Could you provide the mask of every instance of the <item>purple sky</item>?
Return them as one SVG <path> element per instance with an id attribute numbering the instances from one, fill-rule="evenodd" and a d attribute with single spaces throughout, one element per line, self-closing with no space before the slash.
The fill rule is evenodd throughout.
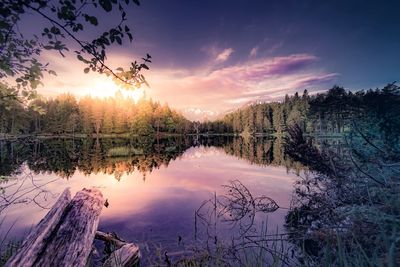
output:
<path id="1" fill-rule="evenodd" d="M 149 52 L 153 58 L 152 69 L 145 74 L 151 86 L 145 89 L 147 96 L 181 110 L 190 118 L 213 118 L 249 102 L 281 100 L 284 95 L 307 89 L 311 92 L 326 90 L 336 84 L 352 90 L 374 88 L 399 79 L 400 63 L 400 23 L 398 19 L 399 1 L 257 1 L 235 0 L 231 1 L 151 0 L 142 0 L 140 7 L 132 7 L 128 14 L 135 42 L 111 49 L 109 56 L 110 64 L 114 66 L 123 66 Z M 44 87 L 38 91 L 50 97 L 63 92 L 70 92 L 80 96 L 87 94 L 102 96 L 113 95 L 117 89 L 104 78 L 92 74 L 83 75 L 83 66 L 72 56 L 63 59 L 55 54 L 46 53 L 45 58 L 57 72 L 58 76 L 47 79 Z M 113 15 L 108 15 L 107 22 L 113 21 Z M 134 93 L 142 96 L 143 91 Z"/>

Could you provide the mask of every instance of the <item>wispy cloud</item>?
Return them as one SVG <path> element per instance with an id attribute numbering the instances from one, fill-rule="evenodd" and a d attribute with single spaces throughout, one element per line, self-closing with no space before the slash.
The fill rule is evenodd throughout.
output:
<path id="1" fill-rule="evenodd" d="M 258 52 L 258 48 L 259 50 L 258 46 L 254 47 L 250 50 L 249 56 L 252 57 L 256 56 Z"/>
<path id="2" fill-rule="evenodd" d="M 232 48 L 222 48 L 219 46 L 214 44 L 212 45 L 205 46 L 201 48 L 201 51 L 207 54 L 210 58 L 210 62 L 209 62 L 212 66 L 213 62 L 214 64 L 218 64 L 224 62 L 228 60 L 234 52 L 234 49 Z"/>
<path id="3" fill-rule="evenodd" d="M 226 67 L 221 67 L 205 73 L 202 71 L 192 71 L 188 70 L 175 75 L 170 71 L 164 70 L 156 71 L 152 77 L 149 77 L 152 82 L 151 95 L 155 98 L 165 99 L 169 103 L 184 110 L 195 107 L 201 110 L 211 110 L 219 114 L 239 106 L 247 102 L 258 101 L 267 101 L 280 100 L 284 95 L 307 89 L 310 91 L 317 90 L 331 86 L 338 74 L 316 69 L 312 66 L 319 59 L 311 54 L 294 54 L 280 57 L 265 58 L 255 61 L 250 61 Z"/>
<path id="4" fill-rule="evenodd" d="M 229 58 L 234 51 L 232 48 L 226 48 L 228 49 L 224 49 L 221 53 L 220 52 L 217 56 L 215 60 L 218 62 L 223 62 L 229 59 Z"/>

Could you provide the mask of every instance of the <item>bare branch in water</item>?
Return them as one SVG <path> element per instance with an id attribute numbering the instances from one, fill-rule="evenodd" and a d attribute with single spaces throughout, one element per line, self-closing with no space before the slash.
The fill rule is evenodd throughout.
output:
<path id="1" fill-rule="evenodd" d="M 5 185 L 6 190 L 2 190 L 0 193 L 0 214 L 6 209 L 11 206 L 22 203 L 34 203 L 41 208 L 46 209 L 50 208 L 45 205 L 41 204 L 42 200 L 47 201 L 48 195 L 51 195 L 54 199 L 57 195 L 46 189 L 46 186 L 54 182 L 60 178 L 53 179 L 42 183 L 38 183 L 38 180 L 35 180 L 31 172 L 27 172 L 23 171 L 22 173 L 13 177 L 11 183 Z"/>

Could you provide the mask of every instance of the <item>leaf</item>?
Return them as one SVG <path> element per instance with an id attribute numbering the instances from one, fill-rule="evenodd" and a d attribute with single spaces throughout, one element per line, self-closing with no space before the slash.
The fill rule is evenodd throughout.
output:
<path id="1" fill-rule="evenodd" d="M 99 3 L 106 12 L 110 12 L 112 9 L 112 4 L 110 0 L 99 0 Z"/>
<path id="2" fill-rule="evenodd" d="M 57 35 L 60 34 L 60 29 L 54 26 L 53 27 L 52 26 L 50 30 L 51 32 L 52 33 Z"/>
<path id="3" fill-rule="evenodd" d="M 98 25 L 98 21 L 96 17 L 92 16 L 90 20 L 91 23 L 96 26 Z"/>
<path id="4" fill-rule="evenodd" d="M 90 70 L 90 68 L 88 67 L 84 69 L 84 73 L 87 74 Z"/>
<path id="5" fill-rule="evenodd" d="M 129 38 L 130 42 L 132 42 L 133 38 L 131 33 L 129 32 L 127 32 L 127 34 Z"/>
<path id="6" fill-rule="evenodd" d="M 141 67 L 147 70 L 149 70 L 149 67 L 146 65 L 145 64 L 141 64 Z"/>
<path id="7" fill-rule="evenodd" d="M 85 20 L 91 23 L 92 25 L 97 26 L 98 24 L 98 22 L 97 17 L 88 15 L 89 14 L 84 14 Z"/>
<path id="8" fill-rule="evenodd" d="M 140 6 L 140 4 L 139 0 L 132 0 L 136 5 Z"/>

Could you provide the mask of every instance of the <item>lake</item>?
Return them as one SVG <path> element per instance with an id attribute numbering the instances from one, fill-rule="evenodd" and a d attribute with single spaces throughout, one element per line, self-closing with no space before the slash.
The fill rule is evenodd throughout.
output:
<path id="1" fill-rule="evenodd" d="M 161 139 L 147 138 L 123 139 L 50 139 L 36 140 L 28 139 L 15 142 L 0 142 L 0 173 L 2 177 L 0 197 L 0 220 L 1 224 L 0 237 L 7 236 L 8 240 L 22 239 L 34 225 L 38 223 L 66 187 L 70 187 L 73 195 L 84 187 L 96 187 L 100 189 L 110 206 L 103 208 L 100 220 L 99 231 L 115 232 L 125 240 L 138 243 L 149 264 L 163 259 L 166 251 L 170 257 L 193 253 L 193 248 L 208 244 L 210 237 L 227 241 L 239 233 L 241 238 L 244 225 L 254 233 L 267 225 L 268 233 L 284 233 L 285 216 L 292 198 L 293 184 L 297 176 L 302 173 L 304 167 L 284 156 L 281 139 L 255 138 L 248 140 L 238 137 L 173 137 Z M 216 212 L 208 209 L 217 198 L 220 206 L 230 189 L 224 186 L 229 185 L 248 191 L 253 198 L 269 202 L 268 196 L 279 206 L 269 211 L 256 211 L 250 222 L 239 223 L 228 220 L 216 220 L 212 235 L 204 218 Z"/>

